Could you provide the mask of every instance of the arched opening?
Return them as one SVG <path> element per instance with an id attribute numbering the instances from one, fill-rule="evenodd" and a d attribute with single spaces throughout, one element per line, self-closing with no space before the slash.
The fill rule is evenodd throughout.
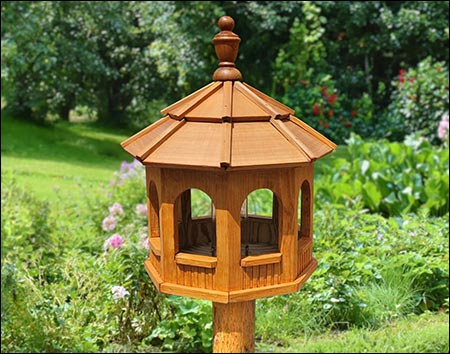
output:
<path id="1" fill-rule="evenodd" d="M 241 209 L 241 256 L 246 257 L 279 252 L 278 229 L 278 217 L 279 203 L 277 198 L 271 190 L 267 189 L 257 189 L 250 193 L 243 202 Z"/>
<path id="2" fill-rule="evenodd" d="M 305 238 L 311 238 L 311 191 L 309 182 L 306 179 L 302 184 L 301 188 L 299 192 L 298 205 L 298 239 Z"/>
<path id="3" fill-rule="evenodd" d="M 215 207 L 210 197 L 204 192 L 198 189 L 190 189 L 181 193 L 175 202 L 175 210 L 176 234 L 177 248 L 178 252 L 216 257 L 216 238 L 215 215 Z"/>

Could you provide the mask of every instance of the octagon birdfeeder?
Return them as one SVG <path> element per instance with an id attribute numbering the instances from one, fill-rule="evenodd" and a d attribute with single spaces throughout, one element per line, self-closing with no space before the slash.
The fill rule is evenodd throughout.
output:
<path id="1" fill-rule="evenodd" d="M 213 75 L 213 82 L 161 111 L 164 117 L 123 142 L 122 147 L 145 166 L 148 207 L 150 254 L 144 266 L 159 292 L 213 301 L 213 352 L 252 352 L 254 348 L 254 327 L 255 299 L 298 291 L 316 268 L 318 262 L 312 257 L 313 189 L 313 162 L 336 149 L 335 144 L 294 116 L 293 110 L 243 82 L 241 74 L 235 65 L 240 39 L 233 31 L 234 20 L 226 15 L 218 21 L 221 31 L 213 39 L 220 65 Z M 248 196 L 254 191 L 261 189 L 270 190 L 272 194 L 272 213 L 268 216 L 255 215 L 248 207 Z M 200 216 L 192 212 L 192 193 L 194 189 L 202 191 L 211 198 L 211 211 L 206 215 Z"/>

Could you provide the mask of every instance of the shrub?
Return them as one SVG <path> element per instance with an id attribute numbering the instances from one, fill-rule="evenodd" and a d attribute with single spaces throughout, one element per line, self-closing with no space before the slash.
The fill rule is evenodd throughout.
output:
<path id="1" fill-rule="evenodd" d="M 350 136 L 351 132 L 357 132 L 365 136 L 373 134 L 371 128 L 374 107 L 371 99 L 367 94 L 363 94 L 357 99 L 351 99 L 345 94 L 337 90 L 331 77 L 326 75 L 319 75 L 314 81 L 302 80 L 300 84 L 295 85 L 289 88 L 283 99 L 284 103 L 296 110 L 295 114 L 309 125 L 337 143 L 341 143 Z"/>
<path id="2" fill-rule="evenodd" d="M 19 260 L 25 262 L 31 257 L 38 257 L 37 252 L 46 257 L 53 257 L 59 252 L 58 247 L 58 239 L 51 237 L 51 231 L 53 224 L 49 218 L 50 210 L 48 203 L 38 200 L 31 195 L 24 189 L 18 186 L 13 176 L 2 172 L 1 177 L 1 205 L 2 209 L 1 218 L 1 246 L 2 263 L 5 255 L 15 261 Z"/>
<path id="3" fill-rule="evenodd" d="M 391 97 L 392 101 L 388 109 L 389 114 L 387 117 L 391 123 L 392 128 L 400 129 L 407 134 L 420 131 L 426 136 L 432 139 L 436 139 L 438 126 L 440 119 L 449 109 L 449 75 L 447 65 L 443 62 L 433 62 L 433 58 L 429 57 L 419 63 L 416 68 L 412 68 L 408 70 L 402 69 L 392 83 L 394 90 Z"/>

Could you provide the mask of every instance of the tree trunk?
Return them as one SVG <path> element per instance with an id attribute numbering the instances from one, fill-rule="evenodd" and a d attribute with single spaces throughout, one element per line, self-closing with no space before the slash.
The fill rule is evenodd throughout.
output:
<path id="1" fill-rule="evenodd" d="M 255 307 L 255 300 L 242 302 L 225 304 L 213 302 L 213 353 L 249 353 L 254 352 Z"/>

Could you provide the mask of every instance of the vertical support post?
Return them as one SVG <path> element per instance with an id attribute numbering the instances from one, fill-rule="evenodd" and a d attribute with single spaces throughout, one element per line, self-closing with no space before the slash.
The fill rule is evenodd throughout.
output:
<path id="1" fill-rule="evenodd" d="M 242 302 L 225 304 L 213 302 L 213 353 L 250 353 L 254 352 L 255 311 L 255 300 Z"/>

